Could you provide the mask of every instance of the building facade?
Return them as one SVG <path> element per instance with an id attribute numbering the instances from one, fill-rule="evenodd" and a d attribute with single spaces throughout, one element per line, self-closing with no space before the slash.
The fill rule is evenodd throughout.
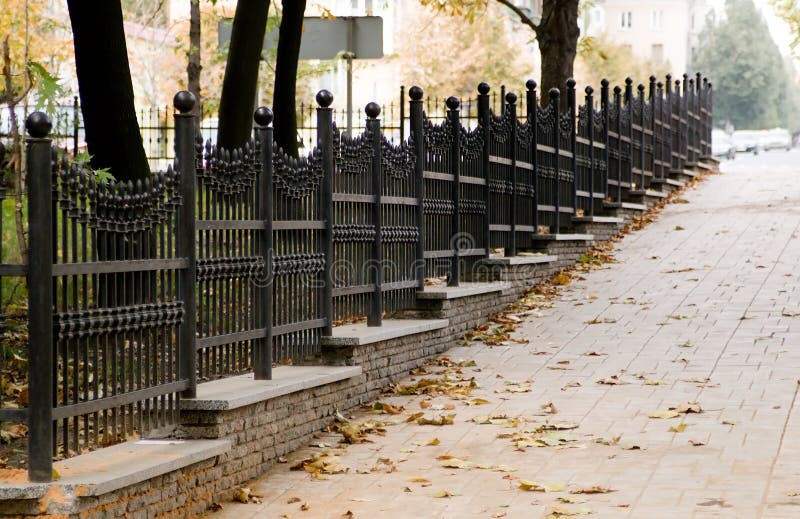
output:
<path id="1" fill-rule="evenodd" d="M 584 34 L 595 36 L 605 34 L 613 41 L 630 48 L 637 56 L 655 61 L 668 63 L 673 74 L 679 75 L 692 70 L 692 60 L 695 55 L 698 37 L 704 26 L 707 14 L 711 8 L 705 0 L 596 0 L 594 6 L 588 10 L 584 19 Z"/>

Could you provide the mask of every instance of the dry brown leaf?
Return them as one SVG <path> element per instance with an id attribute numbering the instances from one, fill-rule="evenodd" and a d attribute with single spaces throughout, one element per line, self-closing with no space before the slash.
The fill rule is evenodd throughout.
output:
<path id="1" fill-rule="evenodd" d="M 693 446 L 703 446 L 706 444 L 703 441 L 690 439 L 689 441 L 688 439 L 688 443 Z"/>
<path id="2" fill-rule="evenodd" d="M 589 487 L 581 487 L 570 491 L 571 494 L 600 494 L 614 492 L 617 490 L 611 488 L 600 486 L 593 486 Z"/>
<path id="3" fill-rule="evenodd" d="M 456 414 L 449 414 L 447 415 L 440 415 L 436 418 L 427 418 L 423 416 L 416 421 L 420 425 L 432 425 L 436 426 L 453 425 Z"/>
<path id="4" fill-rule="evenodd" d="M 618 375 L 612 375 L 612 376 L 604 378 L 597 380 L 597 384 L 612 385 L 623 385 L 627 383 L 621 379 L 620 379 Z"/>
<path id="5" fill-rule="evenodd" d="M 291 497 L 287 500 L 287 504 L 293 504 L 301 501 L 301 499 L 300 498 L 295 496 L 296 497 Z"/>
<path id="6" fill-rule="evenodd" d="M 520 480 L 518 488 L 525 491 L 542 492 L 559 492 L 564 490 L 564 486 L 560 484 L 540 484 L 532 481 L 524 480 Z"/>

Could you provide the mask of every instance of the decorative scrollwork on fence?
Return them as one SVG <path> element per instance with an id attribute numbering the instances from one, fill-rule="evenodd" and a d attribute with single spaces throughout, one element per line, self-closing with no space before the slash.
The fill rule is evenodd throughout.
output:
<path id="1" fill-rule="evenodd" d="M 415 150 L 411 139 L 397 145 L 393 144 L 382 135 L 381 138 L 381 154 L 382 171 L 384 175 L 400 180 L 404 180 L 413 177 L 416 158 Z"/>
<path id="2" fill-rule="evenodd" d="M 423 207 L 424 214 L 435 215 L 453 215 L 455 208 L 455 206 L 452 200 L 436 199 L 425 199 Z"/>
<path id="3" fill-rule="evenodd" d="M 635 120 L 639 120 L 642 114 L 643 104 L 641 98 L 635 96 L 631 102 L 630 102 L 632 114 Z"/>
<path id="4" fill-rule="evenodd" d="M 595 110 L 593 116 L 593 122 L 594 130 L 596 134 L 602 134 L 605 128 L 605 118 L 603 117 L 603 113 L 599 110 Z"/>
<path id="5" fill-rule="evenodd" d="M 423 122 L 424 126 L 424 134 L 425 148 L 428 153 L 436 155 L 443 155 L 447 153 L 452 145 L 453 139 L 452 123 L 447 119 L 443 120 L 440 124 L 435 124 L 425 117 Z"/>
<path id="6" fill-rule="evenodd" d="M 478 126 L 472 130 L 467 130 L 462 126 L 459 133 L 461 157 L 465 160 L 477 160 L 482 156 L 484 143 L 483 130 L 482 126 Z"/>
<path id="7" fill-rule="evenodd" d="M 485 214 L 486 210 L 486 203 L 481 200 L 477 200 L 465 199 L 461 200 L 460 207 L 461 213 L 466 214 Z"/>
<path id="8" fill-rule="evenodd" d="M 338 224 L 333 227 L 333 242 L 347 242 L 351 243 L 360 242 L 367 242 L 374 241 L 375 237 L 375 225 L 348 224 Z"/>
<path id="9" fill-rule="evenodd" d="M 166 172 L 155 172 L 150 179 L 124 182 L 103 179 L 98 181 L 98 174 L 85 168 L 82 164 L 69 162 L 66 158 L 54 163 L 54 187 L 59 205 L 69 218 L 98 230 L 123 233 L 148 230 L 161 224 L 174 212 L 181 202 L 178 188 L 180 175 L 170 166 Z"/>
<path id="10" fill-rule="evenodd" d="M 323 177 L 322 155 L 320 150 L 316 148 L 306 157 L 295 158 L 288 155 L 281 150 L 277 148 L 277 144 L 273 144 L 274 153 L 273 155 L 274 187 L 288 197 L 296 199 L 307 197 L 316 191 Z"/>
<path id="11" fill-rule="evenodd" d="M 325 258 L 324 254 L 318 253 L 310 253 L 306 254 L 293 254 L 278 256 L 273 259 L 273 276 L 296 275 L 300 274 L 311 275 L 317 274 L 323 270 L 325 263 Z"/>
<path id="12" fill-rule="evenodd" d="M 550 133 L 555 125 L 556 121 L 557 113 L 549 103 L 545 108 L 539 107 L 536 108 L 537 116 L 537 129 L 539 133 L 546 134 Z"/>
<path id="13" fill-rule="evenodd" d="M 556 169 L 552 167 L 537 165 L 537 170 L 539 178 L 544 179 L 555 179 L 557 175 L 556 173 Z"/>
<path id="14" fill-rule="evenodd" d="M 568 182 L 572 182 L 575 178 L 575 174 L 571 171 L 562 169 L 558 169 L 558 180 Z"/>
<path id="15" fill-rule="evenodd" d="M 246 143 L 244 148 L 238 148 L 231 151 L 213 146 L 209 140 L 205 145 L 205 167 L 197 172 L 198 177 L 202 179 L 204 184 L 215 191 L 224 195 L 234 195 L 242 193 L 253 187 L 261 164 L 255 152 L 256 146 L 252 139 Z"/>
<path id="16" fill-rule="evenodd" d="M 533 130 L 532 125 L 527 118 L 524 122 L 517 121 L 517 141 L 518 145 L 521 149 L 526 150 L 530 148 L 532 144 L 533 140 Z"/>
<path id="17" fill-rule="evenodd" d="M 615 122 L 618 120 L 619 115 L 619 111 L 617 106 L 616 103 L 609 103 L 608 106 L 608 110 L 609 120 Z"/>
<path id="18" fill-rule="evenodd" d="M 413 226 L 386 226 L 381 228 L 381 241 L 384 243 L 414 243 L 418 241 L 419 237 L 419 232 L 417 227 Z"/>
<path id="19" fill-rule="evenodd" d="M 207 281 L 221 279 L 251 279 L 255 278 L 259 279 L 263 277 L 265 266 L 265 262 L 263 256 L 243 256 L 239 257 L 229 257 L 197 258 L 197 277 L 198 281 Z"/>
<path id="20" fill-rule="evenodd" d="M 498 116 L 490 113 L 490 127 L 492 138 L 495 142 L 504 143 L 511 137 L 513 120 L 508 112 L 504 110 L 502 114 Z"/>
<path id="21" fill-rule="evenodd" d="M 338 171 L 344 174 L 359 175 L 366 175 L 369 171 L 373 153 L 371 132 L 365 131 L 360 135 L 352 137 L 343 134 L 334 126 L 333 135 L 334 156 L 336 165 Z"/>
<path id="22" fill-rule="evenodd" d="M 585 104 L 578 107 L 578 119 L 577 126 L 578 124 L 579 133 L 582 133 L 586 132 L 588 124 L 588 109 Z"/>
<path id="23" fill-rule="evenodd" d="M 559 125 L 560 135 L 562 139 L 567 140 L 571 139 L 573 133 L 574 123 L 571 114 L 568 112 L 560 114 L 559 121 Z"/>
<path id="24" fill-rule="evenodd" d="M 173 301 L 127 306 L 83 310 L 75 312 L 61 312 L 53 314 L 53 320 L 54 330 L 59 340 L 124 332 L 178 325 L 183 321 L 184 310 L 182 301 Z"/>

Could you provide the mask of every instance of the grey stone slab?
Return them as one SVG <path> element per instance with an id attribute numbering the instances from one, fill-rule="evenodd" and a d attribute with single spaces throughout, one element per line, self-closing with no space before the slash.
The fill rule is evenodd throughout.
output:
<path id="1" fill-rule="evenodd" d="M 545 254 L 538 254 L 518 256 L 492 256 L 488 259 L 482 260 L 482 264 L 491 265 L 522 265 L 541 264 L 554 262 L 558 260 L 558 256 Z"/>
<path id="2" fill-rule="evenodd" d="M 559 233 L 557 234 L 535 234 L 530 237 L 535 241 L 590 241 L 594 240 L 594 235 L 590 234 L 571 234 Z"/>
<path id="3" fill-rule="evenodd" d="M 333 335 L 329 337 L 322 337 L 321 341 L 322 345 L 333 346 L 351 346 L 364 345 L 445 328 L 449 325 L 449 321 L 445 319 L 384 319 L 381 327 L 369 327 L 364 323 L 339 326 L 333 329 Z"/>
<path id="4" fill-rule="evenodd" d="M 37 499 L 43 497 L 52 487 L 58 487 L 66 498 L 82 496 L 97 496 L 118 490 L 214 457 L 228 451 L 231 446 L 228 440 L 141 440 L 131 441 L 94 451 L 54 463 L 54 469 L 61 475 L 60 479 L 51 483 L 17 483 L 0 485 L 0 500 L 23 499 Z"/>
<path id="5" fill-rule="evenodd" d="M 336 382 L 358 376 L 363 372 L 360 366 L 277 366 L 272 373 L 272 380 L 255 380 L 253 373 L 198 384 L 196 399 L 181 399 L 181 409 L 186 410 L 230 410 L 265 401 L 299 391 Z"/>
<path id="6" fill-rule="evenodd" d="M 580 223 L 608 223 L 615 224 L 624 222 L 623 218 L 618 217 L 606 216 L 580 216 L 578 217 L 573 217 L 573 222 Z"/>
<path id="7" fill-rule="evenodd" d="M 454 287 L 446 286 L 435 286 L 427 287 L 422 291 L 418 291 L 416 295 L 417 299 L 438 300 L 446 300 L 455 299 L 503 291 L 512 287 L 509 283 L 496 282 L 484 283 L 466 283 L 462 282 L 459 286 Z"/>
<path id="8" fill-rule="evenodd" d="M 629 202 L 613 202 L 604 204 L 608 208 L 618 208 L 635 210 L 640 211 L 644 211 L 647 209 L 647 205 L 637 203 Z"/>
<path id="9" fill-rule="evenodd" d="M 659 198 L 666 198 L 668 194 L 664 192 L 646 189 L 644 190 L 638 190 L 630 191 L 630 196 L 643 196 Z"/>

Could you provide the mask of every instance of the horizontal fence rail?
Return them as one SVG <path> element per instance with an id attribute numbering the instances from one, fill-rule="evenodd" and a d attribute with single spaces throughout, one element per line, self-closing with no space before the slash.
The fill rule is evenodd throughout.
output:
<path id="1" fill-rule="evenodd" d="M 712 88 L 706 78 L 685 76 L 680 80 L 650 78 L 648 85 L 613 87 L 604 79 L 598 94 L 589 86 L 579 97 L 574 80 L 541 96 L 534 81 L 526 82 L 524 97 L 480 83 L 474 102 L 451 97 L 441 106 L 432 105 L 418 86 L 408 89 L 408 127 L 381 123 L 381 107 L 372 102 L 365 107 L 366 120 L 348 135 L 335 121 L 332 93 L 322 90 L 316 97 L 314 146 L 301 157 L 289 156 L 273 142 L 272 112 L 264 106 L 255 111 L 253 137 L 239 149 L 224 149 L 204 137 L 193 115 L 194 97 L 183 91 L 174 96 L 174 162 L 140 182 L 120 182 L 101 176 L 52 146 L 50 120 L 39 111 L 28 117 L 27 261 L 7 262 L 0 249 L 0 303 L 7 300 L 9 278 L 27 278 L 29 400 L 13 402 L 0 390 L 0 420 L 29 423 L 29 476 L 43 482 L 52 477 L 52 461 L 134 437 L 165 434 L 177 424 L 181 398 L 193 398 L 198 382 L 252 372 L 258 380 L 271 379 L 273 364 L 316 362 L 322 340 L 338 323 L 364 320 L 367 326 L 380 326 L 384 316 L 412 308 L 430 278 L 442 278 L 451 287 L 472 278 L 482 261 L 494 253 L 510 256 L 535 247 L 535 240 L 571 229 L 577 217 L 593 216 L 667 180 L 669 174 L 694 165 L 710 155 Z M 12 321 L 0 307 L 0 329 Z M 9 225 L 0 212 L 0 234 Z M 0 187 L 0 203 L 7 200 L 6 190 Z"/>

